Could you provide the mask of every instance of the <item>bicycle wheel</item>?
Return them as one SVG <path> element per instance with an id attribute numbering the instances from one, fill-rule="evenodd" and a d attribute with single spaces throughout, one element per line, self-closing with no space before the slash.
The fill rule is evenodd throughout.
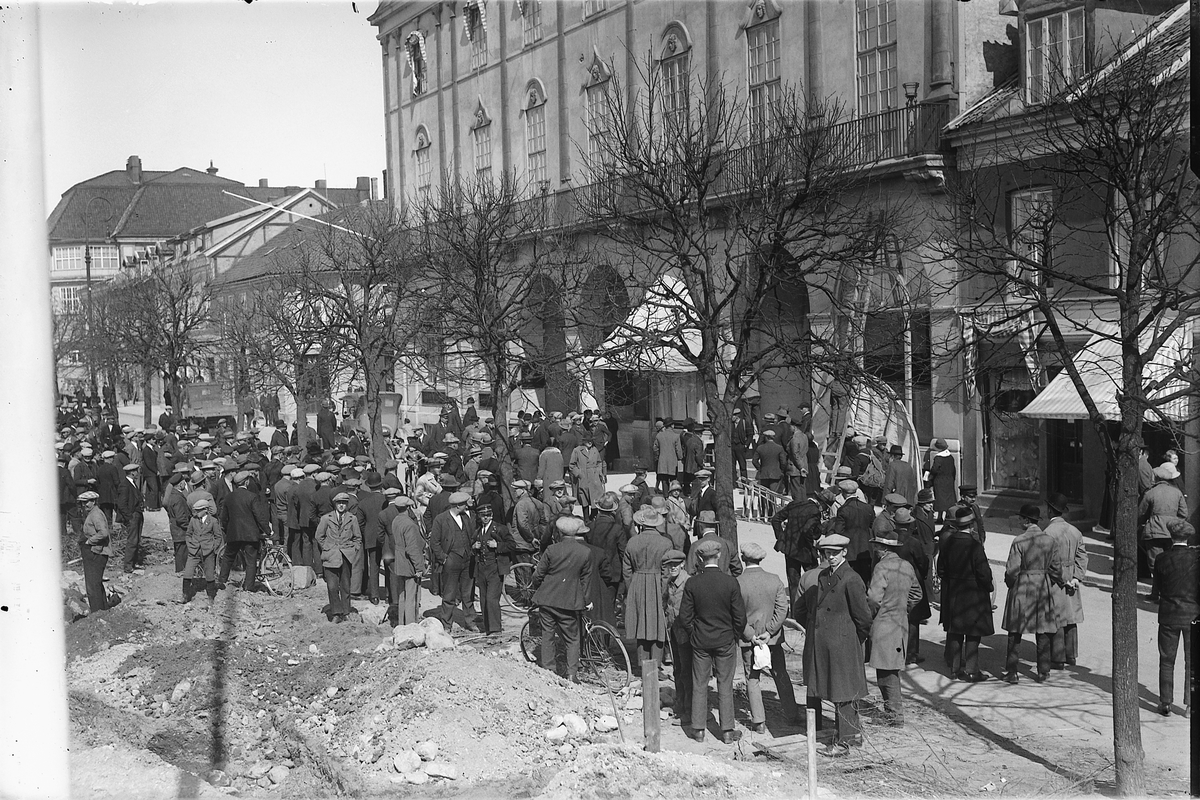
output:
<path id="1" fill-rule="evenodd" d="M 272 547 L 267 550 L 262 559 L 259 569 L 259 575 L 263 583 L 271 594 L 283 596 L 291 596 L 293 592 L 292 567 L 290 560 L 282 548 Z"/>
<path id="2" fill-rule="evenodd" d="M 579 674 L 581 680 L 597 685 L 605 686 L 615 693 L 622 691 L 627 688 L 631 680 L 630 660 L 627 651 L 616 630 L 606 622 L 598 621 L 588 625 L 581 643 L 580 668 Z"/>
<path id="3" fill-rule="evenodd" d="M 520 647 L 522 654 L 527 661 L 535 664 L 539 662 L 540 648 L 541 641 L 540 632 L 535 633 L 532 629 L 531 621 L 527 621 L 522 628 L 520 634 Z"/>
<path id="4" fill-rule="evenodd" d="M 532 607 L 532 599 L 534 591 L 532 584 L 535 568 L 535 564 L 523 563 L 513 563 L 504 579 L 501 597 L 505 603 L 516 610 L 527 611 Z"/>

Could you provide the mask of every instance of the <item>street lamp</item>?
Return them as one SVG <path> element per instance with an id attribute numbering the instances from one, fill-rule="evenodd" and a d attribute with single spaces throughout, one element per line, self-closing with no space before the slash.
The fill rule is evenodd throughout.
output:
<path id="1" fill-rule="evenodd" d="M 108 239 L 107 225 L 112 215 L 111 205 L 105 197 L 95 196 L 88 201 L 83 213 L 85 240 L 85 333 L 88 344 L 88 360 L 90 399 L 97 396 L 96 368 L 94 354 L 94 344 L 91 339 L 93 321 L 92 300 L 92 260 L 90 247 L 92 235 L 92 223 L 98 219 L 105 228 L 103 239 Z"/>

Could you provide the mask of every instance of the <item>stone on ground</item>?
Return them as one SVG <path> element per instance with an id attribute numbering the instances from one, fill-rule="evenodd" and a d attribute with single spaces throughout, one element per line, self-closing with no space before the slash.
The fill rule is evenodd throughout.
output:
<path id="1" fill-rule="evenodd" d="M 424 765 L 424 773 L 431 777 L 438 777 L 453 780 L 457 780 L 459 776 L 459 770 L 456 765 L 446 762 L 432 761 Z"/>
<path id="2" fill-rule="evenodd" d="M 290 773 L 289 768 L 283 765 L 276 765 L 270 769 L 267 776 L 272 784 L 281 784 L 287 779 Z"/>
<path id="3" fill-rule="evenodd" d="M 425 646 L 431 650 L 436 651 L 452 649 L 456 647 L 455 641 L 451 635 L 443 629 L 439 628 L 440 629 L 430 630 L 426 631 Z"/>
<path id="4" fill-rule="evenodd" d="M 433 741 L 425 741 L 416 745 L 413 749 L 422 761 L 432 761 L 437 758 L 439 751 L 439 747 L 437 743 Z"/>
<path id="5" fill-rule="evenodd" d="M 393 767 L 395 771 L 401 774 L 406 774 L 418 770 L 422 762 L 421 758 L 417 753 L 412 750 L 404 750 L 397 754 L 393 759 Z"/>
<path id="6" fill-rule="evenodd" d="M 392 643 L 395 648 L 401 650 L 424 646 L 428 629 L 419 624 L 407 624 L 398 626 L 392 630 Z M 437 622 L 439 629 L 441 624 Z"/>

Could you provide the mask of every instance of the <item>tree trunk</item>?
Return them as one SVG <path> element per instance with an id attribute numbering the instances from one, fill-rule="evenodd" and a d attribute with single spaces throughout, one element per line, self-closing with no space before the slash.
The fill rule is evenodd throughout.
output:
<path id="1" fill-rule="evenodd" d="M 148 367 L 143 367 L 142 372 L 143 421 L 143 428 L 149 428 L 152 423 L 152 385 L 153 371 Z"/>
<path id="2" fill-rule="evenodd" d="M 368 355 L 363 365 L 365 382 L 364 395 L 369 425 L 369 435 L 372 461 L 379 467 L 389 459 L 389 452 L 383 438 L 381 413 L 380 388 L 383 384 L 381 370 L 381 366 L 384 360 L 380 354 L 375 353 Z"/>
<path id="3" fill-rule="evenodd" d="M 1135 401 L 1124 395 L 1118 400 L 1122 418 L 1117 446 L 1115 511 L 1113 527 L 1114 541 L 1114 575 L 1112 601 L 1113 732 L 1117 790 L 1122 796 L 1140 796 L 1145 794 L 1146 781 L 1140 722 L 1138 665 L 1137 599 L 1138 534 L 1137 530 L 1139 446 L 1142 433 L 1142 414 Z"/>
<path id="4" fill-rule="evenodd" d="M 294 402 L 296 410 L 296 423 L 297 445 L 303 453 L 307 444 L 307 421 L 306 404 L 303 391 L 294 389 L 291 392 Z"/>
<path id="5" fill-rule="evenodd" d="M 738 545 L 737 522 L 733 498 L 734 474 L 730 426 L 732 405 L 719 391 L 715 369 L 710 367 L 704 375 L 704 388 L 710 428 L 713 436 L 713 485 L 715 493 L 720 534 L 736 549 Z M 734 390 L 727 380 L 725 394 L 729 395 Z"/>

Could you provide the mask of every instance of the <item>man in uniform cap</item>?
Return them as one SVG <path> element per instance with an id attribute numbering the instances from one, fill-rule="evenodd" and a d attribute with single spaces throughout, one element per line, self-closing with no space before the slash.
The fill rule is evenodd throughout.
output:
<path id="1" fill-rule="evenodd" d="M 476 527 L 466 507 L 471 498 L 466 492 L 454 491 L 447 497 L 447 509 L 437 514 L 430 529 L 429 545 L 436 569 L 440 569 L 442 607 L 433 615 L 441 620 L 448 633 L 452 629 L 456 607 L 461 603 L 463 614 L 463 627 L 472 631 L 477 630 L 474 611 L 471 601 L 472 588 L 470 570 L 472 545 L 476 538 Z"/>
<path id="2" fill-rule="evenodd" d="M 764 570 L 761 565 L 768 552 L 756 542 L 747 542 L 741 546 L 741 555 L 746 567 L 737 578 L 743 601 L 747 620 L 744 634 L 741 638 L 741 649 L 750 713 L 750 729 L 757 733 L 766 733 L 766 716 L 761 694 L 760 681 L 764 666 L 755 662 L 754 655 L 755 646 L 766 645 L 770 654 L 770 670 L 785 720 L 792 725 L 798 721 L 798 709 L 783 649 L 783 624 L 790 611 L 788 590 L 777 576 Z"/>
<path id="3" fill-rule="evenodd" d="M 718 565 L 722 550 L 714 540 L 701 540 L 693 547 L 703 567 L 693 574 L 684 585 L 679 617 L 681 626 L 688 633 L 693 653 L 691 727 L 686 731 L 688 736 L 697 741 L 703 741 L 708 722 L 708 682 L 715 672 L 719 701 L 719 718 L 722 742 L 732 744 L 740 737 L 734 727 L 733 677 L 735 672 L 738 640 L 747 632 L 747 615 L 738 581 L 722 571 Z"/>
<path id="4" fill-rule="evenodd" d="M 828 567 L 811 570 L 802 576 L 799 596 L 794 611 L 794 617 L 806 632 L 803 659 L 808 696 L 807 705 L 809 712 L 817 714 L 817 729 L 824 727 L 820 716 L 821 700 L 827 700 L 835 704 L 837 730 L 835 740 L 820 751 L 822 755 L 833 756 L 846 755 L 851 746 L 861 746 L 862 738 L 855 701 L 866 695 L 863 644 L 869 634 L 872 618 L 863 582 L 857 573 L 847 565 L 847 551 L 850 541 L 846 536 L 835 533 L 821 537 L 817 544 Z"/>
<path id="5" fill-rule="evenodd" d="M 958 505 L 966 506 L 971 510 L 974 520 L 972 529 L 981 545 L 986 543 L 986 532 L 983 521 L 983 514 L 977 503 L 977 486 L 972 484 L 963 484 L 958 487 L 960 498 Z"/>
<path id="6" fill-rule="evenodd" d="M 541 635 L 540 664 L 543 669 L 554 670 L 556 659 L 554 640 L 555 632 L 561 638 L 565 650 L 567 679 L 578 683 L 580 639 L 580 613 L 589 606 L 588 598 L 589 584 L 593 578 L 591 553 L 581 538 L 586 529 L 585 521 L 576 517 L 565 517 L 556 523 L 562 535 L 561 539 L 547 548 L 534 573 L 532 584 L 535 589 L 533 601 L 538 610 Z"/>

